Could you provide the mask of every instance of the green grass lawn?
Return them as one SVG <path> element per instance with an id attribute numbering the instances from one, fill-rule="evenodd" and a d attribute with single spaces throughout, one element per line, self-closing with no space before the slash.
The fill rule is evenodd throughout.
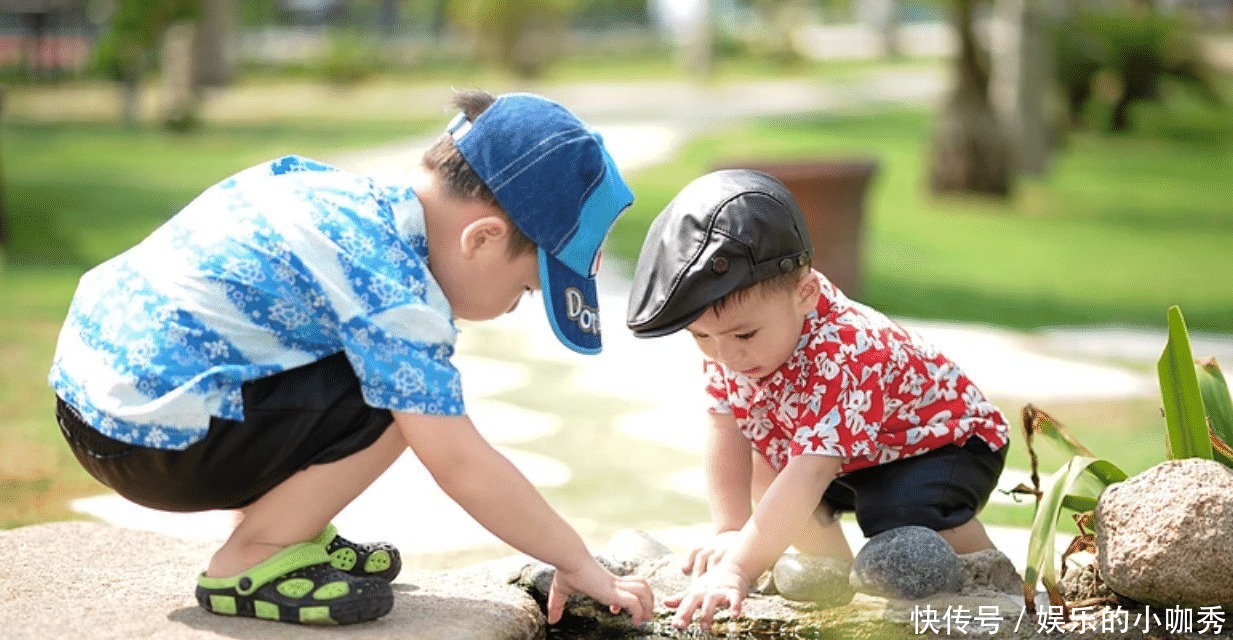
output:
<path id="1" fill-rule="evenodd" d="M 0 428 L 0 528 L 71 517 L 66 500 L 99 492 L 102 487 L 83 472 L 63 443 L 52 416 L 53 397 L 45 381 L 57 334 L 78 278 L 86 269 L 134 244 L 209 185 L 242 168 L 273 157 L 294 152 L 312 156 L 372 146 L 429 132 L 429 123 L 415 121 L 241 126 L 208 126 L 190 135 L 175 135 L 155 130 L 126 131 L 107 124 L 6 123 L 1 134 L 5 165 L 5 200 L 9 215 L 11 245 L 0 268 Z"/>
<path id="2" fill-rule="evenodd" d="M 1233 161 L 1233 116 L 1177 103 L 1140 109 L 1141 132 L 1124 138 L 1089 132 L 1072 134 L 1048 177 L 1022 182 L 1010 203 L 928 197 L 924 174 L 931 114 L 919 110 L 785 118 L 758 122 L 692 142 L 676 161 L 629 176 L 639 200 L 609 238 L 611 252 L 632 259 L 650 220 L 686 182 L 718 165 L 744 161 L 810 157 L 875 157 L 881 165 L 868 200 L 865 301 L 891 314 L 987 322 L 1018 327 L 1087 322 L 1163 325 L 1166 306 L 1181 303 L 1191 328 L 1233 332 L 1233 303 L 1226 284 L 1233 276 L 1233 198 L 1228 194 Z M 57 333 L 77 278 L 85 269 L 133 244 L 207 186 L 241 168 L 289 151 L 318 157 L 423 134 L 442 123 L 361 119 L 325 123 L 293 122 L 282 125 L 212 125 L 184 137 L 146 129 L 133 133 L 103 124 L 6 123 L 1 136 L 12 241 L 0 283 L 0 528 L 70 516 L 65 501 L 100 489 L 77 467 L 57 434 L 45 379 Z M 1163 426 L 1155 401 L 1047 407 L 1096 452 L 1134 473 L 1163 459 Z M 618 460 L 541 452 L 581 463 L 579 486 L 556 492 L 568 510 L 594 520 L 637 516 L 651 487 L 620 494 L 621 478 L 641 472 L 615 466 Z M 570 434 L 576 448 L 612 427 L 594 414 Z M 997 506 L 989 511 L 990 522 L 1025 524 L 1031 510 Z M 1015 447 L 1010 464 L 1027 467 L 1025 450 Z M 1062 460 L 1046 453 L 1042 469 L 1052 471 Z M 672 457 L 653 452 L 642 459 L 645 464 Z"/>
<path id="3" fill-rule="evenodd" d="M 894 315 L 987 322 L 1017 328 L 1080 323 L 1124 323 L 1164 327 L 1167 306 L 1180 303 L 1191 328 L 1233 333 L 1233 300 L 1225 283 L 1233 281 L 1233 194 L 1233 110 L 1183 112 L 1167 123 L 1161 106 L 1141 109 L 1142 133 L 1125 138 L 1090 132 L 1073 133 L 1047 178 L 1021 181 L 1011 202 L 930 197 L 926 183 L 931 113 L 916 111 L 774 119 L 695 141 L 679 159 L 632 177 L 637 203 L 620 220 L 611 240 L 613 253 L 633 259 L 649 221 L 688 180 L 715 167 L 767 159 L 873 157 L 881 164 L 866 205 L 868 221 L 863 301 Z"/>

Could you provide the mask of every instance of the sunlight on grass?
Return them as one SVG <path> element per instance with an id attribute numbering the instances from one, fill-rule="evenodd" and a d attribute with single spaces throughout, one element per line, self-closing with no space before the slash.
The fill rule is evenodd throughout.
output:
<path id="1" fill-rule="evenodd" d="M 1165 308 L 1180 303 L 1195 329 L 1233 332 L 1233 302 L 1215 282 L 1233 281 L 1233 262 L 1227 258 L 1233 227 L 1229 212 L 1227 182 L 1233 167 L 1233 127 L 1216 112 L 1208 118 L 1211 135 L 1202 143 L 1171 137 L 1145 114 L 1144 137 L 1113 137 L 1089 131 L 1073 134 L 1049 177 L 1024 181 L 1010 203 L 976 199 L 932 198 L 924 181 L 931 113 L 910 111 L 839 116 L 813 116 L 763 121 L 695 141 L 678 160 L 632 176 L 638 200 L 612 233 L 612 253 L 631 259 L 637 254 L 646 226 L 683 184 L 716 166 L 785 158 L 876 158 L 881 165 L 867 200 L 866 290 L 863 301 L 893 315 L 975 321 L 1027 328 L 1059 324 L 1116 323 L 1163 326 Z"/>
<path id="2" fill-rule="evenodd" d="M 984 322 L 1023 328 L 1075 323 L 1130 323 L 1163 327 L 1166 306 L 1181 303 L 1192 329 L 1233 332 L 1233 302 L 1223 284 L 1233 279 L 1228 250 L 1233 234 L 1227 187 L 1233 168 L 1233 117 L 1182 108 L 1148 107 L 1138 113 L 1142 132 L 1121 138 L 1087 131 L 1072 134 L 1048 177 L 1022 181 L 1012 202 L 929 197 L 924 178 L 932 114 L 924 111 L 869 112 L 841 115 L 783 117 L 759 121 L 696 140 L 674 161 L 629 176 L 638 199 L 609 237 L 609 252 L 630 261 L 636 256 L 648 223 L 687 182 L 717 166 L 766 159 L 873 157 L 881 164 L 867 201 L 866 302 L 892 315 Z M 70 516 L 67 500 L 103 489 L 80 469 L 61 439 L 52 416 L 52 395 L 45 382 L 57 331 L 81 272 L 133 244 L 212 183 L 240 169 L 287 152 L 319 156 L 426 134 L 440 126 L 442 120 L 360 120 L 212 125 L 185 137 L 150 130 L 126 131 L 112 125 L 11 122 L 4 124 L 5 186 L 13 239 L 0 282 L 0 468 L 0 528 Z M 559 398 L 512 393 L 502 400 L 571 418 L 561 436 L 529 443 L 526 449 L 559 459 L 577 472 L 576 482 L 544 492 L 589 535 L 604 537 L 614 525 L 654 528 L 707 520 L 705 502 L 665 490 L 665 479 L 697 462 L 665 447 L 625 438 L 613 427 L 617 416 L 634 408 L 599 396 Z M 1158 400 L 1143 400 L 1042 405 L 1096 452 L 1132 474 L 1165 459 Z M 530 362 L 533 385 L 548 387 L 569 374 L 569 366 L 518 353 L 498 331 L 480 335 Z M 1027 525 L 1031 507 L 991 505 L 984 518 L 988 523 Z M 1016 406 L 1002 405 L 1015 424 L 1009 466 L 1028 468 Z M 1042 448 L 1042 472 L 1057 468 L 1063 458 Z M 613 451 L 638 451 L 636 456 L 615 456 Z"/>

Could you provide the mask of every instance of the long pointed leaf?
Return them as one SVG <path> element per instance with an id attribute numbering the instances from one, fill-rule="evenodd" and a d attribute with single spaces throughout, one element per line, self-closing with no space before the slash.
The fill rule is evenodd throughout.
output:
<path id="1" fill-rule="evenodd" d="M 1068 455 L 1078 455 L 1090 457 L 1095 457 L 1094 453 L 1081 443 L 1058 421 L 1047 413 L 1032 404 L 1028 404 L 1023 408 L 1022 417 L 1026 430 L 1030 430 L 1034 434 L 1039 434 L 1046 437 L 1052 445 Z"/>
<path id="2" fill-rule="evenodd" d="M 1105 460 L 1084 456 L 1075 456 L 1049 478 L 1033 520 L 1024 577 L 1025 606 L 1034 611 L 1034 596 L 1037 583 L 1042 582 L 1047 590 L 1056 591 L 1055 538 L 1058 519 L 1067 502 L 1078 505 L 1091 504 L 1081 499 L 1096 499 L 1105 487 L 1126 479 L 1126 474 L 1115 465 Z"/>
<path id="3" fill-rule="evenodd" d="M 1233 442 L 1233 398 L 1231 398 L 1229 388 L 1214 356 L 1196 361 L 1196 372 L 1204 407 L 1211 428 L 1225 444 Z"/>
<path id="4" fill-rule="evenodd" d="M 1175 305 L 1168 309 L 1168 340 L 1158 364 L 1158 371 L 1166 422 L 1168 454 L 1170 460 L 1193 457 L 1213 459 L 1212 448 L 1196 372 L 1185 323 L 1179 307 Z"/>

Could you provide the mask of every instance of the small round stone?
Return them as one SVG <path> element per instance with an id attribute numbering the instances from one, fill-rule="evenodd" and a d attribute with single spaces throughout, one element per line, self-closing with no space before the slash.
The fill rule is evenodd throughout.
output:
<path id="1" fill-rule="evenodd" d="M 847 604 L 855 596 L 849 582 L 850 566 L 848 562 L 838 559 L 804 554 L 786 554 L 777 561 L 773 569 L 774 585 L 780 595 L 791 600 L 814 603 L 823 607 L 833 607 Z"/>
<path id="2" fill-rule="evenodd" d="M 926 527 L 918 526 L 905 526 L 886 531 L 871 537 L 855 558 L 851 574 L 851 585 L 858 591 L 872 595 L 900 599 L 918 599 L 944 591 L 958 592 L 962 586 L 962 570 L 959 558 L 949 543 L 936 532 Z"/>

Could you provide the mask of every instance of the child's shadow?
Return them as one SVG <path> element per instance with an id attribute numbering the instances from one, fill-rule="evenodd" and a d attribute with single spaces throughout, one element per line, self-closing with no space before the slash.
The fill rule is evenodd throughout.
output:
<path id="1" fill-rule="evenodd" d="M 418 585 L 394 582 L 391 587 L 394 592 L 395 604 L 391 613 L 375 621 L 344 626 L 313 626 L 275 622 L 244 617 L 233 617 L 211 613 L 198 606 L 185 607 L 172 611 L 168 616 L 168 620 L 214 635 L 245 640 L 296 640 L 309 636 L 316 638 L 331 638 L 335 637 L 362 640 L 421 638 L 419 634 L 408 636 L 406 622 L 398 614 L 400 606 L 405 609 L 410 594 L 420 590 Z"/>
<path id="2" fill-rule="evenodd" d="M 169 620 L 213 635 L 244 640 L 296 640 L 307 637 L 318 638 L 345 638 L 349 640 L 405 640 L 419 638 L 437 640 L 472 640 L 476 638 L 511 637 L 511 629 L 527 625 L 526 636 L 533 637 L 536 631 L 526 609 L 502 601 L 462 595 L 440 595 L 420 593 L 421 587 L 411 584 L 393 583 L 395 602 L 391 612 L 378 620 L 339 627 L 332 626 L 316 627 L 213 614 L 197 606 L 179 608 L 168 615 Z"/>

